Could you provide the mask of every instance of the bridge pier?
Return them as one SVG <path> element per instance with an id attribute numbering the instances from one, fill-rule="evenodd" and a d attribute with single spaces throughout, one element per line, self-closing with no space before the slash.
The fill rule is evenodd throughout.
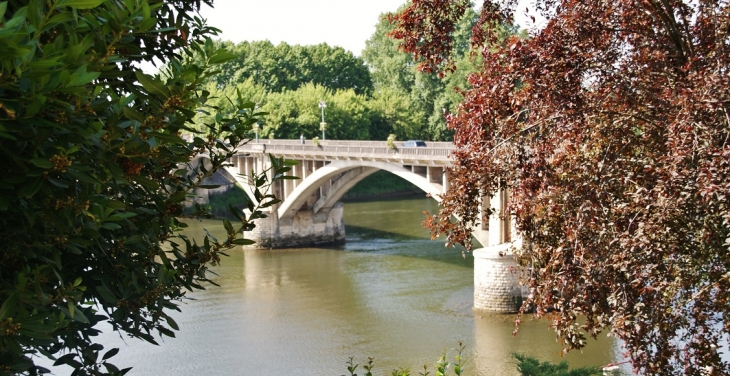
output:
<path id="1" fill-rule="evenodd" d="M 490 207 L 493 212 L 479 230 L 483 236 L 479 239 L 484 248 L 473 250 L 474 262 L 474 300 L 473 309 L 478 312 L 513 313 L 518 311 L 523 301 L 523 289 L 519 283 L 521 268 L 516 262 L 512 250 L 521 247 L 521 239 L 512 233 L 513 225 L 507 210 L 509 196 L 507 190 L 501 190 L 495 196 L 483 201 L 482 206 Z"/>
<path id="2" fill-rule="evenodd" d="M 474 261 L 474 310 L 478 312 L 514 313 L 518 311 L 523 301 L 522 289 L 519 284 L 519 275 L 520 269 L 512 254 L 507 252 L 511 243 L 497 246 L 477 249 L 473 251 Z"/>
<path id="3" fill-rule="evenodd" d="M 288 248 L 305 247 L 325 244 L 330 245 L 341 244 L 345 242 L 345 229 L 343 217 L 344 209 L 342 203 L 336 203 L 329 211 L 315 213 L 310 210 L 301 210 L 291 217 L 279 219 L 275 211 L 266 213 L 269 217 L 255 220 L 256 227 L 251 232 L 247 233 L 246 237 L 256 242 L 251 248 Z"/>

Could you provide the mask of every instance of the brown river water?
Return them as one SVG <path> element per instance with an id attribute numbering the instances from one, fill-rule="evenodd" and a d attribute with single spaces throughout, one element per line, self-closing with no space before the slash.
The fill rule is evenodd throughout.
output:
<path id="1" fill-rule="evenodd" d="M 465 375 L 517 375 L 510 353 L 518 352 L 534 356 L 543 361 L 566 361 L 572 366 L 600 366 L 621 360 L 617 340 L 603 336 L 597 341 L 591 340 L 583 352 L 572 352 L 561 358 L 561 348 L 546 321 L 524 317 L 519 335 L 512 336 L 515 315 L 475 315 L 472 311 L 473 281 L 473 262 L 469 255 L 463 258 L 459 249 L 446 249 L 442 241 L 432 241 L 421 224 L 425 211 L 436 212 L 436 202 L 428 197 L 345 203 L 346 245 L 334 248 L 306 248 L 263 251 L 235 250 L 214 270 L 218 275 L 214 280 L 221 286 L 190 294 L 191 300 L 182 305 L 182 313 L 173 315 L 181 328 L 176 338 L 164 338 L 159 347 L 108 332 L 102 337 L 105 348 L 119 347 L 121 351 L 112 361 L 121 368 L 133 366 L 132 375 L 348 375 L 346 362 L 351 357 L 359 364 L 358 373 L 364 374 L 362 367 L 369 357 L 374 357 L 374 375 L 390 375 L 394 368 L 410 368 L 412 375 L 418 375 L 426 364 L 431 376 L 435 374 L 434 364 L 445 350 L 452 361 L 460 341 L 464 344 Z M 191 231 L 221 230 L 220 221 L 191 222 Z"/>

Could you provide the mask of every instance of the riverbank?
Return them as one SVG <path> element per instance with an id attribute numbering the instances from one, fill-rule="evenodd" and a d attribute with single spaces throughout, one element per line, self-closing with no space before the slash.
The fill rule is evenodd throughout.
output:
<path id="1" fill-rule="evenodd" d="M 422 197 L 426 194 L 419 190 L 417 191 L 398 191 L 365 195 L 348 197 L 347 195 L 340 200 L 346 202 L 359 202 L 384 199 L 389 199 L 418 197 Z"/>
<path id="2" fill-rule="evenodd" d="M 407 181 L 395 175 L 385 171 L 378 171 L 364 179 L 352 188 L 343 196 L 342 200 L 348 202 L 359 201 L 382 198 L 406 197 L 411 196 L 423 195 L 425 193 L 414 185 Z"/>

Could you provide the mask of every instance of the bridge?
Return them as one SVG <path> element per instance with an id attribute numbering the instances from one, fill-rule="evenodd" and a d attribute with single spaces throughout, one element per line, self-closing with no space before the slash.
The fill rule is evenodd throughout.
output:
<path id="1" fill-rule="evenodd" d="M 448 168 L 453 162 L 449 157 L 455 146 L 450 142 L 428 142 L 426 147 L 405 148 L 401 147 L 389 148 L 384 141 L 355 141 L 323 140 L 316 144 L 309 140 L 260 140 L 242 146 L 230 161 L 232 166 L 227 168 L 228 178 L 236 180 L 252 199 L 254 196 L 248 182 L 248 176 L 268 171 L 270 164 L 269 155 L 299 162 L 288 174 L 301 178 L 274 181 L 271 193 L 283 201 L 277 205 L 266 209 L 268 218 L 257 220 L 255 229 L 246 237 L 255 241 L 255 248 L 287 248 L 340 243 L 345 241 L 345 228 L 343 218 L 343 206 L 339 201 L 346 192 L 360 181 L 378 170 L 385 170 L 410 182 L 438 201 L 450 185 Z M 513 243 L 509 216 L 503 216 L 507 202 L 507 192 L 503 192 L 482 203 L 483 208 L 492 206 L 496 213 L 474 230 L 474 235 L 484 248 L 473 251 L 475 259 L 475 310 L 514 312 L 521 302 L 521 292 L 516 282 L 515 265 L 509 251 Z"/>

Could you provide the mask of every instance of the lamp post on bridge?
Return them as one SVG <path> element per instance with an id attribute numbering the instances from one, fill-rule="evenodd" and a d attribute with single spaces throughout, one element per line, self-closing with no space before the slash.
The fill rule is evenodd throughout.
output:
<path id="1" fill-rule="evenodd" d="M 253 130 L 255 134 L 255 138 L 257 144 L 259 141 L 258 139 L 260 130 L 260 126 L 257 121 L 253 126 Z M 258 103 L 255 103 L 254 110 L 254 112 L 256 112 L 258 108 Z"/>
<path id="2" fill-rule="evenodd" d="M 322 140 L 325 140 L 325 130 L 327 126 L 327 124 L 324 119 L 324 109 L 326 108 L 326 104 L 324 100 L 320 100 L 318 105 L 320 109 L 321 107 L 322 120 L 320 124 L 320 130 L 322 130 Z"/>

